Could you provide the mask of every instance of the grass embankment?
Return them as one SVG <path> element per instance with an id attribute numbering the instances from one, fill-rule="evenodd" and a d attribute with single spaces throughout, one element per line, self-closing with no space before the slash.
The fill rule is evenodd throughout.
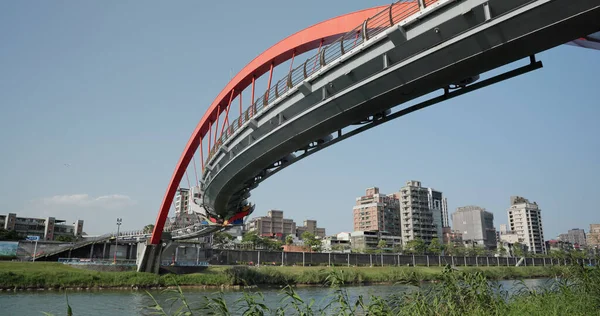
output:
<path id="1" fill-rule="evenodd" d="M 210 267 L 200 273 L 181 275 L 157 275 L 148 273 L 128 272 L 100 272 L 81 269 L 58 263 L 40 262 L 31 263 L 13 262 L 0 262 L 0 289 L 27 288 L 137 288 L 166 287 L 175 285 L 190 286 L 225 286 L 248 285 L 272 285 L 305 284 L 310 285 L 325 284 L 329 275 L 334 271 L 338 272 L 345 284 L 392 283 L 398 282 L 409 283 L 442 279 L 442 267 L 337 267 L 333 268 L 321 267 Z M 561 276 L 567 270 L 563 267 L 471 267 L 459 269 L 468 273 L 481 272 L 487 279 L 512 279 Z"/>
<path id="2" fill-rule="evenodd" d="M 267 306 L 263 296 L 260 292 L 245 292 L 241 298 L 233 302 L 225 300 L 222 291 L 192 302 L 187 300 L 181 290 L 169 290 L 171 306 L 163 308 L 155 299 L 155 305 L 147 307 L 149 311 L 160 311 L 163 316 L 174 315 L 237 315 L 234 311 L 248 315 L 284 315 L 289 314 L 310 316 L 315 315 L 371 315 L 375 316 L 400 315 L 414 316 L 427 315 L 443 316 L 488 315 L 538 315 L 542 316 L 557 315 L 600 315 L 600 268 L 573 266 L 560 268 L 565 272 L 565 276 L 548 287 L 536 288 L 529 288 L 523 285 L 511 294 L 501 288 L 499 284 L 485 277 L 483 271 L 475 272 L 455 271 L 445 268 L 440 275 L 440 282 L 427 287 L 421 287 L 414 291 L 394 294 L 387 297 L 376 296 L 351 298 L 349 291 L 339 286 L 346 284 L 341 270 L 330 271 L 326 284 L 332 288 L 331 294 L 316 300 L 304 299 L 292 288 L 287 286 L 281 291 L 282 297 L 278 303 Z"/>

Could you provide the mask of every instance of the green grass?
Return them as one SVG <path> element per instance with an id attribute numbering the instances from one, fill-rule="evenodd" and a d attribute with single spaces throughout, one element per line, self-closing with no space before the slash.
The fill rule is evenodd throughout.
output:
<path id="1" fill-rule="evenodd" d="M 417 284 L 422 281 L 438 280 L 442 279 L 442 268 L 436 267 L 309 267 L 228 267 L 221 266 L 210 267 L 200 273 L 181 275 L 158 275 L 134 272 L 100 272 L 71 267 L 60 263 L 40 262 L 0 262 L 0 288 L 8 289 L 17 288 L 69 288 L 84 287 L 88 288 L 109 287 L 139 287 L 143 288 L 172 286 L 177 284 L 185 286 L 262 285 L 325 284 L 332 273 L 336 273 L 337 277 L 346 284 L 387 283 L 404 283 Z M 568 270 L 564 267 L 468 267 L 459 269 L 468 274 L 480 273 L 485 277 L 492 280 L 563 276 Z"/>
<path id="2" fill-rule="evenodd" d="M 530 288 L 517 285 L 517 291 L 511 295 L 496 282 L 483 275 L 488 271 L 497 271 L 493 269 L 466 269 L 459 271 L 448 268 L 438 271 L 440 282 L 428 286 L 420 287 L 413 291 L 393 294 L 387 297 L 381 297 L 374 295 L 351 299 L 348 291 L 343 287 L 349 274 L 362 270 L 342 269 L 329 269 L 325 284 L 333 289 L 330 294 L 315 301 L 303 299 L 290 285 L 281 289 L 281 300 L 272 306 L 267 306 L 260 291 L 244 292 L 242 297 L 234 301 L 226 301 L 221 291 L 194 301 L 188 301 L 180 287 L 162 291 L 171 297 L 162 305 L 147 291 L 153 302 L 146 310 L 154 314 L 166 316 L 221 315 L 286 315 L 290 314 L 306 316 L 321 315 L 371 315 L 375 316 L 394 315 L 431 315 L 438 316 L 502 315 L 517 316 L 524 315 L 555 316 L 570 315 L 600 315 L 600 268 L 572 266 L 562 267 L 563 277 L 551 285 L 541 288 Z M 237 270 L 249 273 L 260 271 L 265 274 L 278 270 L 273 269 Z M 308 270 L 290 270 L 302 274 Z M 71 310 L 66 300 L 67 314 Z M 415 273 L 430 273 L 414 270 Z M 398 269 L 392 271 L 404 271 Z"/>

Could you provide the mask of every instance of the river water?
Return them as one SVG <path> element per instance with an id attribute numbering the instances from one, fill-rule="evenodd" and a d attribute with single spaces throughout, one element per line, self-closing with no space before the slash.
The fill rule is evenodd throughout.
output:
<path id="1" fill-rule="evenodd" d="M 127 291 L 92 290 L 88 291 L 67 291 L 69 303 L 72 307 L 74 316 L 93 316 L 116 315 L 128 316 L 139 315 L 150 315 L 148 307 L 153 305 L 152 298 L 143 291 Z M 66 315 L 66 301 L 64 292 L 52 291 L 23 291 L 21 292 L 8 292 L 0 293 L 0 315 L 14 316 L 27 315 L 44 315 L 42 311 L 56 315 Z M 357 286 L 345 287 L 352 303 L 360 295 L 367 297 L 374 295 L 381 297 L 386 297 L 392 294 L 399 294 L 417 289 L 413 286 L 403 285 L 374 285 L 370 286 Z M 323 287 L 300 287 L 295 290 L 304 301 L 315 299 L 315 306 L 321 306 L 330 300 L 333 293 L 331 289 Z M 547 287 L 552 281 L 548 279 L 526 279 L 523 284 L 516 281 L 499 281 L 502 288 L 510 293 L 519 289 L 524 285 L 530 288 L 535 287 Z M 264 295 L 265 304 L 273 309 L 281 305 L 281 288 L 261 288 L 260 292 Z M 214 289 L 185 289 L 184 293 L 187 300 L 192 303 L 199 302 L 206 296 L 211 296 L 220 290 Z M 233 305 L 236 300 L 243 296 L 243 291 L 225 290 L 223 296 L 229 307 Z M 169 303 L 165 301 L 174 295 L 154 291 L 150 292 L 161 304 L 167 310 Z"/>

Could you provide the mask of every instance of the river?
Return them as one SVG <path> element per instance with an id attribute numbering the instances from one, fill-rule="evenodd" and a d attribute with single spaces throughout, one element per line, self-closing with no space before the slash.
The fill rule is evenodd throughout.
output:
<path id="1" fill-rule="evenodd" d="M 91 290 L 87 291 L 67 291 L 69 303 L 72 307 L 74 316 L 95 316 L 114 315 L 129 316 L 150 314 L 146 308 L 153 305 L 152 299 L 143 291 L 134 291 Z M 64 292 L 52 291 L 21 291 L 0 293 L 0 315 L 18 316 L 23 315 L 41 315 L 45 312 L 57 315 L 66 315 L 66 302 Z M 366 297 L 373 295 L 382 297 L 414 290 L 416 287 L 405 285 L 373 285 L 371 286 L 355 286 L 345 287 L 353 303 L 359 295 Z M 323 306 L 323 301 L 331 298 L 332 290 L 324 287 L 299 287 L 295 290 L 303 300 L 315 299 L 315 306 Z M 266 305 L 272 308 L 280 307 L 281 293 L 281 288 L 261 288 Z M 190 302 L 198 302 L 205 296 L 209 296 L 219 291 L 214 289 L 184 289 L 185 298 Z M 225 302 L 230 306 L 243 295 L 243 291 L 227 290 L 224 293 Z M 544 287 L 549 286 L 551 279 L 525 279 L 524 284 L 528 287 Z M 510 292 L 520 289 L 522 285 L 515 281 L 499 281 L 502 288 Z M 173 296 L 156 291 L 151 292 L 166 309 L 169 303 L 165 303 L 166 299 Z"/>

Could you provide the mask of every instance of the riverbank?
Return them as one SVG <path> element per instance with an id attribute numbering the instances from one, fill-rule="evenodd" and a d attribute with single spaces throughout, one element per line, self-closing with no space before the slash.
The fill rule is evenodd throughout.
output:
<path id="1" fill-rule="evenodd" d="M 437 281 L 442 279 L 442 267 L 436 267 L 286 267 L 236 267 L 216 266 L 210 267 L 200 273 L 181 275 L 161 275 L 133 272 L 101 272 L 75 268 L 64 264 L 45 262 L 0 262 L 0 289 L 4 290 L 43 289 L 47 290 L 60 289 L 133 289 L 164 288 L 178 285 L 188 287 L 234 287 L 264 285 L 279 286 L 288 285 L 325 285 L 332 274 L 338 279 L 349 285 L 358 284 L 377 284 L 394 283 L 415 284 L 426 281 Z M 481 272 L 486 278 L 494 280 L 549 277 L 563 276 L 568 270 L 564 267 L 459 267 L 460 271 L 470 273 Z"/>

